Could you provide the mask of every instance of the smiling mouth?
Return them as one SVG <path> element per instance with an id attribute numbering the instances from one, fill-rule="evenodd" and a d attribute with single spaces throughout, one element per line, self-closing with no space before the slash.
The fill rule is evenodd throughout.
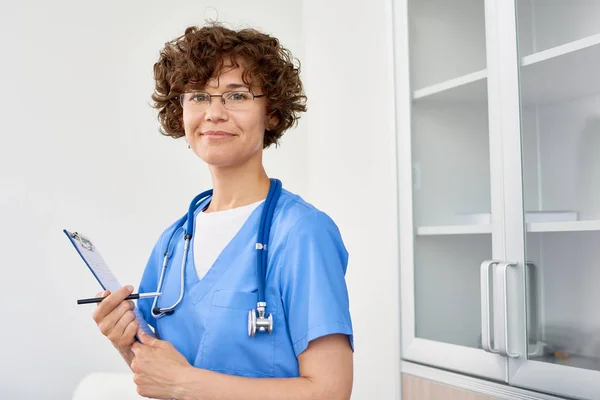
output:
<path id="1" fill-rule="evenodd" d="M 208 138 L 219 139 L 229 138 L 235 136 L 234 134 L 228 132 L 220 131 L 207 131 L 203 133 L 200 135 Z"/>

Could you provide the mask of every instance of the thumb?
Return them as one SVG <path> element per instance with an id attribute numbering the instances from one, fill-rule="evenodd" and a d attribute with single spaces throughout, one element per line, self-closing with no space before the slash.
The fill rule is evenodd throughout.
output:
<path id="1" fill-rule="evenodd" d="M 138 329 L 137 334 L 137 335 L 140 340 L 142 344 L 147 345 L 154 347 L 155 347 L 158 341 L 157 339 L 151 336 L 146 333 L 141 329 Z"/>

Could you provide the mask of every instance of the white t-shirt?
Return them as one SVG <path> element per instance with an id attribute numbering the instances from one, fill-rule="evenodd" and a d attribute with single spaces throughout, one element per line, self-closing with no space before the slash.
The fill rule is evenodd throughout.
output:
<path id="1" fill-rule="evenodd" d="M 239 231 L 250 215 L 264 200 L 244 206 L 222 211 L 209 213 L 201 212 L 197 214 L 194 241 L 194 261 L 197 274 L 199 279 L 202 279 L 214 263 L 219 255 Z"/>

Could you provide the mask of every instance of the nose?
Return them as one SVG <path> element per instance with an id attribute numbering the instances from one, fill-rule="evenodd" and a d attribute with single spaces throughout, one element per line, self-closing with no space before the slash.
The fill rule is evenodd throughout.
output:
<path id="1" fill-rule="evenodd" d="M 211 99 L 209 107 L 205 110 L 205 120 L 214 122 L 219 121 L 227 120 L 228 115 L 221 98 L 215 97 Z"/>

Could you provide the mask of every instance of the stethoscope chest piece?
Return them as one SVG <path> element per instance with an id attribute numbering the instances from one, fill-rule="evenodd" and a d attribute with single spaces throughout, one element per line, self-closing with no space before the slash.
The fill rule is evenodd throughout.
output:
<path id="1" fill-rule="evenodd" d="M 270 335 L 273 330 L 273 318 L 271 314 L 265 317 L 265 312 L 266 302 L 258 302 L 257 305 L 257 309 L 250 310 L 248 316 L 248 336 L 254 337 L 257 332 L 263 332 L 267 331 Z"/>

